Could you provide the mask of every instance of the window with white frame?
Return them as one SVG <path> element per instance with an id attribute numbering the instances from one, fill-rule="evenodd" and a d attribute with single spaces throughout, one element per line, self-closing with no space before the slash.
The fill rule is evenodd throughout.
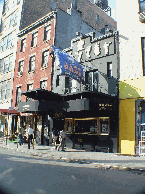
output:
<path id="1" fill-rule="evenodd" d="M 44 28 L 44 40 L 50 40 L 51 38 L 51 25 L 47 26 Z"/>
<path id="2" fill-rule="evenodd" d="M 3 38 L 0 44 L 0 52 L 2 52 L 12 47 L 13 45 L 12 33 Z"/>
<path id="3" fill-rule="evenodd" d="M 37 32 L 33 34 L 32 35 L 32 40 L 31 45 L 32 47 L 36 47 L 37 45 L 37 39 L 38 33 Z"/>
<path id="4" fill-rule="evenodd" d="M 19 61 L 18 71 L 18 75 L 23 75 L 23 70 L 24 64 L 24 60 L 20 60 L 22 61 Z"/>
<path id="5" fill-rule="evenodd" d="M 10 16 L 10 20 L 9 27 L 16 25 L 17 23 L 18 12 L 17 11 L 15 12 Z"/>
<path id="6" fill-rule="evenodd" d="M 42 57 L 42 67 L 47 67 L 48 65 L 49 51 L 49 50 L 45 51 L 44 50 Z"/>
<path id="7" fill-rule="evenodd" d="M 2 84 L 1 94 L 2 100 L 5 100 L 6 98 L 6 81 L 3 81 Z"/>
<path id="8" fill-rule="evenodd" d="M 64 92 L 65 94 L 73 92 L 72 91 L 72 79 L 69 77 L 65 77 L 65 91 Z"/>
<path id="9" fill-rule="evenodd" d="M 11 8 L 20 2 L 20 0 L 7 0 L 9 1 L 5 2 L 5 7 L 4 12 L 8 12 Z"/>
<path id="10" fill-rule="evenodd" d="M 26 44 L 26 39 L 22 39 L 21 41 L 21 45 L 20 52 L 25 52 Z"/>
<path id="11" fill-rule="evenodd" d="M 12 56 L 14 55 L 9 55 L 11 56 L 8 56 L 2 59 L 0 59 L 0 73 L 4 73 L 10 71 L 12 71 Z"/>
<path id="12" fill-rule="evenodd" d="M 21 87 L 17 87 L 16 92 L 16 107 L 20 101 L 21 103 L 21 94 L 22 92 Z"/>
<path id="13" fill-rule="evenodd" d="M 3 31 L 7 30 L 9 26 L 8 22 L 8 18 L 6 19 L 2 22 L 2 31 Z"/>
<path id="14" fill-rule="evenodd" d="M 7 56 L 4 61 L 4 72 L 8 72 L 9 70 L 9 58 Z"/>
<path id="15" fill-rule="evenodd" d="M 27 84 L 27 91 L 29 91 L 33 90 L 33 84 Z M 33 99 L 28 97 L 27 96 L 26 101 L 29 101 Z"/>
<path id="16" fill-rule="evenodd" d="M 33 57 L 30 57 L 29 64 L 29 72 L 33 72 L 35 69 L 35 56 L 31 56 Z"/>
<path id="17" fill-rule="evenodd" d="M 0 73 L 4 73 L 4 59 L 0 59 Z"/>
<path id="18" fill-rule="evenodd" d="M 112 62 L 107 62 L 107 77 L 112 77 Z"/>
<path id="19" fill-rule="evenodd" d="M 85 82 L 86 90 L 93 91 L 98 91 L 98 84 L 99 86 L 98 79 L 98 71 L 87 71 L 85 74 Z"/>
<path id="20" fill-rule="evenodd" d="M 47 90 L 47 80 L 42 80 L 44 81 L 40 81 L 40 88 L 43 89 Z"/>
<path id="21" fill-rule="evenodd" d="M 6 95 L 6 99 L 10 98 L 12 96 L 10 95 L 11 89 L 11 81 L 9 81 L 7 82 Z"/>

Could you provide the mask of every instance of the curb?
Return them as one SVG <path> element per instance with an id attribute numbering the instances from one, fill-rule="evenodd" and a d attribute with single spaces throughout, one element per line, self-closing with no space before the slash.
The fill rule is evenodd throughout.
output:
<path id="1" fill-rule="evenodd" d="M 61 157 L 59 159 L 55 159 L 51 158 L 51 160 L 55 161 L 59 161 L 71 163 L 83 164 L 87 164 L 96 165 L 94 166 L 98 169 L 111 170 L 115 170 L 128 171 L 133 173 L 137 173 L 141 175 L 145 175 L 145 168 L 141 167 L 142 168 L 139 168 L 135 167 L 137 168 L 122 166 L 114 166 L 105 164 L 97 163 L 90 162 L 85 159 L 79 160 L 81 159 L 69 159 Z M 43 156 L 37 153 L 28 153 L 27 151 L 18 149 L 19 148 L 12 148 L 5 145 L 6 146 L 1 146 L 2 148 L 12 150 L 20 151 L 21 153 L 25 153 L 29 154 L 33 156 L 40 157 L 41 157 Z"/>

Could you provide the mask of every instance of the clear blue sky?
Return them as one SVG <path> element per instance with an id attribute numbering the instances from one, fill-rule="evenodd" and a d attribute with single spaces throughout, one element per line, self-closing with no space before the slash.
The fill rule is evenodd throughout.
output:
<path id="1" fill-rule="evenodd" d="M 112 12 L 112 15 L 111 15 L 115 21 L 116 19 L 116 0 L 108 0 L 108 4 L 111 8 Z"/>

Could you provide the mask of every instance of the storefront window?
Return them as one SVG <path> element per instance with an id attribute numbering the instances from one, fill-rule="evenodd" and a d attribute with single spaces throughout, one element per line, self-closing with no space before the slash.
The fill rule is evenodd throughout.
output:
<path id="1" fill-rule="evenodd" d="M 109 135 L 110 129 L 110 122 L 109 117 L 101 117 L 99 118 L 78 118 L 66 119 L 65 122 L 65 131 L 70 133 L 74 132 L 75 133 L 87 133 L 85 134 L 91 133 L 95 133 L 99 135 Z"/>

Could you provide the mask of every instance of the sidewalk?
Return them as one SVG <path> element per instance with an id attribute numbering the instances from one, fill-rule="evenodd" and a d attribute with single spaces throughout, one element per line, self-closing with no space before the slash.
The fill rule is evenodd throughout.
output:
<path id="1" fill-rule="evenodd" d="M 0 138 L 0 148 L 12 150 L 16 152 L 23 153 L 25 153 L 31 157 L 46 159 L 58 161 L 63 161 L 71 163 L 90 164 L 95 164 L 97 168 L 113 169 L 126 170 L 135 170 L 144 171 L 145 169 L 145 156 L 125 156 L 117 153 L 107 153 L 101 152 L 87 151 L 79 149 L 73 149 L 65 148 L 65 152 L 61 151 L 54 150 L 54 146 L 50 145 L 51 146 L 35 145 L 33 150 L 32 144 L 29 150 L 28 148 L 28 144 L 24 144 L 20 147 L 19 144 L 17 149 L 17 144 L 12 143 L 8 143 L 8 145 L 6 145 L 6 143 L 3 138 Z"/>

